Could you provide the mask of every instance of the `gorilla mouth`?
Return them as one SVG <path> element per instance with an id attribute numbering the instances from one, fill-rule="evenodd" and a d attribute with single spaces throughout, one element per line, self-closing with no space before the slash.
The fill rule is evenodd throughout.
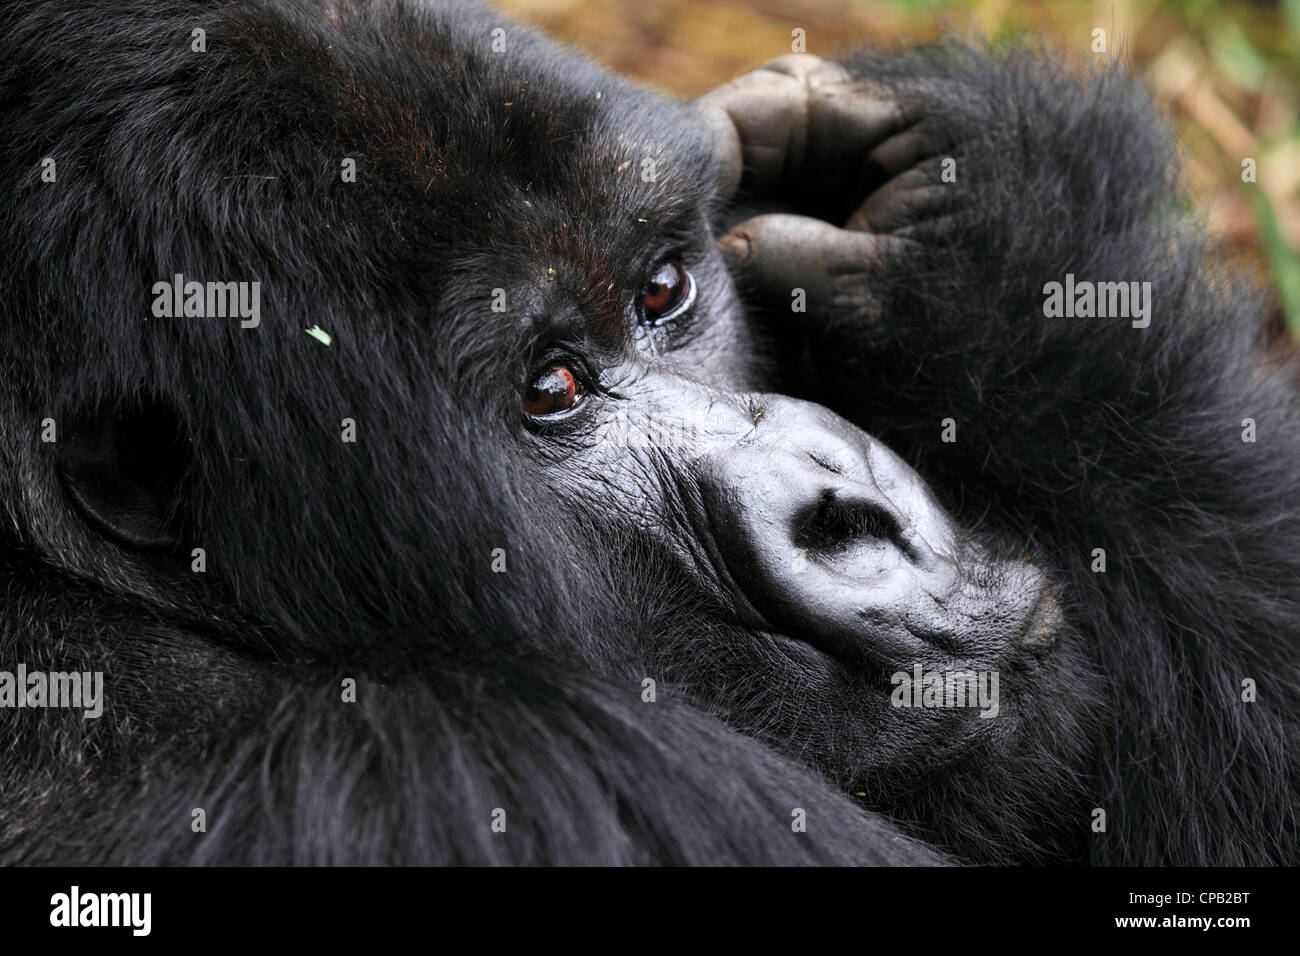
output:
<path id="1" fill-rule="evenodd" d="M 1005 567 L 995 568 L 994 583 L 982 588 L 964 576 L 956 588 L 945 593 L 928 592 L 932 610 L 925 614 L 924 602 L 916 600 L 916 589 L 886 581 L 876 593 L 846 586 L 850 612 L 836 615 L 825 612 L 831 601 L 793 603 L 780 599 L 781 590 L 748 563 L 734 568 L 727 563 L 724 586 L 736 597 L 741 626 L 761 636 L 802 644 L 857 673 L 876 672 L 882 667 L 896 668 L 941 658 L 964 665 L 995 668 L 1009 665 L 1027 652 L 1040 656 L 1056 646 L 1066 623 L 1054 591 L 1033 565 L 1018 561 L 1011 564 L 1017 574 L 1008 578 Z M 907 595 L 906 609 L 900 612 L 891 599 L 900 592 Z M 979 622 L 980 641 L 968 639 L 972 622 Z M 876 567 L 868 556 L 865 565 Z M 807 568 L 798 573 L 815 574 Z"/>

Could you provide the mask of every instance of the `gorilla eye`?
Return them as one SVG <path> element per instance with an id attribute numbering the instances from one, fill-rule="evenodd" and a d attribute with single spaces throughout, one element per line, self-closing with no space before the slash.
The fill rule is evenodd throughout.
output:
<path id="1" fill-rule="evenodd" d="M 523 409 L 530 416 L 539 417 L 557 414 L 573 408 L 581 398 L 583 391 L 572 371 L 566 366 L 557 364 L 550 367 L 531 384 L 525 392 L 523 400 Z"/>
<path id="2" fill-rule="evenodd" d="M 694 299 L 695 287 L 693 278 L 678 259 L 672 258 L 660 264 L 642 291 L 642 305 L 646 320 L 653 324 L 657 324 L 689 308 Z"/>

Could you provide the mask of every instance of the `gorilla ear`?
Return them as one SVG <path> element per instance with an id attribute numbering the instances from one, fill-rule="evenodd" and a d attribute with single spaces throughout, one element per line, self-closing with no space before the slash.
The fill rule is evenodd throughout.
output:
<path id="1" fill-rule="evenodd" d="M 189 462 L 189 443 L 175 416 L 159 405 L 150 405 L 138 410 L 99 413 L 74 422 L 57 441 L 59 474 L 70 499 L 87 522 L 120 544 L 139 550 L 168 551 L 180 542 L 180 529 L 176 514 L 179 482 Z"/>

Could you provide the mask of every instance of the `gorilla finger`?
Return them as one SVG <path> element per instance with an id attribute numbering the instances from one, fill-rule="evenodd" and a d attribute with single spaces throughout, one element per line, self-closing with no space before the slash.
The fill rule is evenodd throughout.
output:
<path id="1" fill-rule="evenodd" d="M 917 224 L 956 209 L 959 204 L 960 194 L 956 184 L 942 182 L 939 175 L 942 159 L 935 157 L 919 166 L 897 175 L 871 194 L 845 224 L 846 229 L 867 231 L 875 233 L 892 233 L 905 227 Z"/>
<path id="2" fill-rule="evenodd" d="M 913 168 L 932 158 L 939 158 L 938 154 L 953 146 L 950 135 L 934 128 L 933 124 L 920 120 L 902 128 L 873 147 L 867 156 L 867 163 L 889 175 L 895 175 Z"/>
<path id="3" fill-rule="evenodd" d="M 692 102 L 710 144 L 709 148 L 715 162 L 714 186 L 719 196 L 728 199 L 736 193 L 741 181 L 744 163 L 742 140 L 735 124 L 724 110 L 708 103 L 702 98 Z"/>
<path id="4" fill-rule="evenodd" d="M 759 192 L 768 191 L 803 169 L 807 144 L 810 139 L 808 121 L 809 91 L 828 84 L 844 83 L 848 76 L 842 67 L 807 54 L 789 54 L 741 76 L 693 101 L 714 141 L 720 163 L 717 185 L 724 196 L 733 193 L 743 180 L 746 187 Z"/>
<path id="5" fill-rule="evenodd" d="M 789 214 L 768 214 L 743 221 L 719 241 L 724 256 L 744 288 L 762 301 L 773 304 L 789 302 L 799 289 L 803 289 L 809 303 L 833 304 L 840 289 L 850 285 L 861 292 L 864 274 L 873 273 L 883 258 L 905 242 L 897 238 L 843 230 L 821 220 Z"/>
<path id="6" fill-rule="evenodd" d="M 827 181 L 827 189 L 846 189 L 859 185 L 871 152 L 908 128 L 908 121 L 897 99 L 860 81 L 829 81 L 815 75 L 810 77 L 807 92 L 807 142 L 800 174 Z"/>

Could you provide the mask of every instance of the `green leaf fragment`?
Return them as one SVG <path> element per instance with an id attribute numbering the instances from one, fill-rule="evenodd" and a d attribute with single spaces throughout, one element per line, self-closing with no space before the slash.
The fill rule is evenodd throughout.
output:
<path id="1" fill-rule="evenodd" d="M 319 326 L 313 326 L 312 328 L 304 330 L 310 335 L 326 346 L 330 346 L 333 338 L 326 332 L 319 328 Z"/>

